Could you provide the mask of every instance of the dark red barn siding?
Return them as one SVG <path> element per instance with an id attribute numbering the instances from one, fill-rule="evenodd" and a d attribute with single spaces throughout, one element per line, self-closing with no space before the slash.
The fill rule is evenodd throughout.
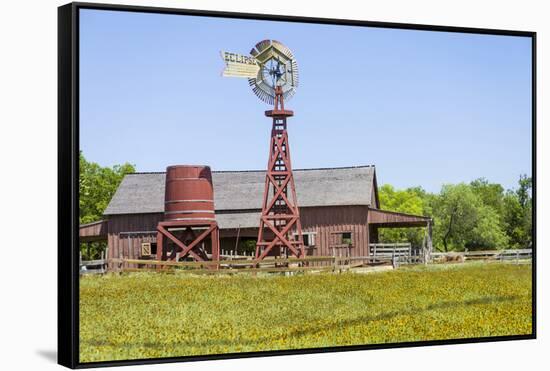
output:
<path id="1" fill-rule="evenodd" d="M 363 256 L 368 254 L 368 246 L 369 236 L 367 224 L 367 218 L 368 208 L 364 206 L 335 206 L 333 207 L 310 207 L 301 209 L 301 218 L 304 232 L 315 232 L 315 247 L 312 251 L 312 255 L 320 255 L 324 256 L 333 255 L 330 245 L 331 233 L 336 232 L 351 232 L 353 241 L 352 256 Z M 109 249 L 108 258 L 117 258 L 121 256 L 129 258 L 139 258 L 141 253 L 141 242 L 156 242 L 156 226 L 162 217 L 163 213 L 152 213 L 150 214 L 116 215 L 110 216 L 109 221 L 108 241 Z M 222 229 L 220 236 L 224 243 L 222 249 L 234 249 L 237 233 L 239 234 L 239 238 L 255 238 L 257 234 L 257 228 L 244 228 L 239 231 L 235 229 Z"/>
<path id="2" fill-rule="evenodd" d="M 96 222 L 80 225 L 79 234 L 80 242 L 91 242 L 104 240 L 107 238 L 108 228 L 108 222 L 105 220 L 101 220 Z"/>
<path id="3" fill-rule="evenodd" d="M 108 249 L 108 258 L 118 258 L 120 257 L 137 259 L 141 257 L 141 242 L 156 242 L 156 228 L 163 215 L 162 213 L 152 213 L 150 214 L 116 215 L 109 216 Z"/>
<path id="4" fill-rule="evenodd" d="M 430 217 L 421 216 L 383 210 L 375 209 L 369 209 L 368 223 L 372 225 L 383 227 L 391 227 L 395 228 L 402 227 L 419 227 L 426 226 L 431 221 Z"/>
<path id="5" fill-rule="evenodd" d="M 316 232 L 316 245 L 312 255 L 327 256 L 332 256 L 333 252 L 330 247 L 331 243 L 331 234 L 335 232 L 352 232 L 352 243 L 353 247 L 351 251 L 352 256 L 364 256 L 368 255 L 368 245 L 369 237 L 367 223 L 367 218 L 368 208 L 365 206 L 331 206 L 329 207 L 310 207 L 301 209 L 301 219 L 304 233 L 311 232 Z"/>

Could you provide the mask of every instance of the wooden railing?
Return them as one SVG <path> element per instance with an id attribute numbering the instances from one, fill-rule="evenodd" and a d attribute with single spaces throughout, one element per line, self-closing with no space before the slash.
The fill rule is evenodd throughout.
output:
<path id="1" fill-rule="evenodd" d="M 369 243 L 369 249 L 370 255 L 377 256 L 397 256 L 410 256 L 412 252 L 412 247 L 411 243 Z"/>
<path id="2" fill-rule="evenodd" d="M 252 259 L 237 259 L 214 261 L 187 261 L 183 262 L 133 259 L 111 259 L 110 262 L 114 272 L 142 272 L 146 271 L 187 273 L 198 274 L 225 274 L 269 272 L 312 272 L 335 271 L 340 272 L 359 267 L 371 265 L 392 264 L 391 258 L 374 258 L 370 256 L 356 257 L 315 256 L 317 257 L 293 258 L 277 258 L 260 260 Z"/>
<path id="3" fill-rule="evenodd" d="M 395 268 L 401 264 L 417 264 L 422 263 L 425 261 L 424 257 L 419 250 L 413 249 L 411 243 L 369 243 L 369 254 L 375 259 L 386 259 L 390 258 Z"/>
<path id="4" fill-rule="evenodd" d="M 532 249 L 509 249 L 505 250 L 491 250 L 475 251 L 453 252 L 443 253 L 445 252 L 434 252 L 430 255 L 432 261 L 442 260 L 446 257 L 451 256 L 456 256 L 461 257 L 463 261 L 470 260 L 501 261 L 516 261 L 518 264 L 520 261 L 532 259 Z"/>
<path id="5" fill-rule="evenodd" d="M 106 273 L 108 261 L 105 258 L 104 252 L 101 253 L 101 259 L 93 260 L 82 260 L 82 254 L 80 254 L 79 261 L 79 272 L 81 275 L 86 274 L 101 274 Z"/>
<path id="6" fill-rule="evenodd" d="M 424 257 L 410 248 L 410 244 L 376 244 L 376 254 L 374 250 L 375 246 L 371 246 L 371 255 L 354 257 L 316 256 L 301 258 L 270 258 L 262 260 L 250 259 L 237 259 L 233 258 L 216 261 L 185 261 L 181 262 L 119 258 L 107 260 L 105 259 L 80 261 L 81 274 L 100 273 L 105 273 L 108 264 L 113 272 L 140 272 L 149 271 L 178 273 L 209 274 L 227 274 L 264 272 L 268 273 L 283 272 L 322 272 L 326 271 L 339 272 L 347 271 L 354 268 L 381 265 L 391 265 L 395 268 L 403 264 L 415 264 L 424 262 Z M 431 253 L 433 263 L 447 255 L 464 257 L 460 261 L 472 260 L 514 261 L 518 263 L 532 258 L 532 249 L 527 249 L 515 250 L 470 251 L 450 254 L 444 253 Z"/>

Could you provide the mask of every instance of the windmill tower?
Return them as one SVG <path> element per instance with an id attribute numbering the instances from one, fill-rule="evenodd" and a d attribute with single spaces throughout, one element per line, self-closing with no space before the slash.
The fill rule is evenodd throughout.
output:
<path id="1" fill-rule="evenodd" d="M 240 77 L 248 77 L 249 83 L 256 95 L 263 101 L 273 106 L 272 110 L 265 111 L 266 116 L 272 118 L 272 125 L 268 160 L 256 251 L 256 258 L 261 260 L 269 255 L 277 255 L 301 257 L 305 255 L 296 189 L 292 170 L 290 149 L 287 128 L 287 118 L 293 116 L 293 111 L 285 109 L 284 101 L 293 95 L 298 85 L 298 73 L 297 64 L 292 53 L 286 46 L 275 40 L 262 40 L 250 52 L 251 56 L 244 56 L 233 53 L 222 52 L 222 56 L 227 66 L 223 72 L 223 76 Z"/>

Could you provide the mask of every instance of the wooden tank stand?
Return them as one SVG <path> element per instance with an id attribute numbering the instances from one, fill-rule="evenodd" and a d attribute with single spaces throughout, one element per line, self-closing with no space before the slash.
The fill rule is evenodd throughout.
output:
<path id="1" fill-rule="evenodd" d="M 219 241 L 219 229 L 216 221 L 188 220 L 190 221 L 163 221 L 158 223 L 157 230 L 157 260 L 170 260 L 175 261 L 180 258 L 190 256 L 196 261 L 204 261 L 209 260 L 205 252 L 199 249 L 200 243 L 210 236 L 212 247 L 212 252 L 211 261 L 219 261 L 220 254 Z M 165 237 L 173 242 L 178 247 L 172 251 L 169 257 L 164 240 Z M 169 229 L 171 228 L 185 228 L 184 233 L 182 238 L 177 238 Z"/>

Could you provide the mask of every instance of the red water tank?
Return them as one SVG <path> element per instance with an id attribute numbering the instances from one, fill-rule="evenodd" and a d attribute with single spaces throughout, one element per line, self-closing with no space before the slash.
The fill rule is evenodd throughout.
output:
<path id="1" fill-rule="evenodd" d="M 213 190 L 211 171 L 208 166 L 177 165 L 175 166 L 169 166 L 166 171 L 165 200 L 165 210 L 164 221 L 215 221 Z"/>

